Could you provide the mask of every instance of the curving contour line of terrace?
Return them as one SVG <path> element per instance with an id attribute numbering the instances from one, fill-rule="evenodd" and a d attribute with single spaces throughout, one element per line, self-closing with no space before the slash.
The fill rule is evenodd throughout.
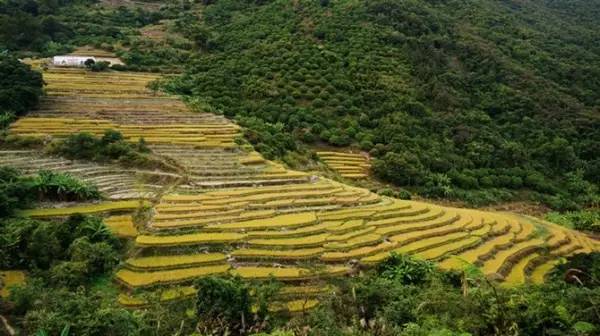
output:
<path id="1" fill-rule="evenodd" d="M 329 288 L 321 285 L 323 279 L 347 274 L 382 261 L 392 252 L 405 253 L 436 262 L 445 269 L 460 268 L 468 264 L 476 265 L 488 276 L 509 285 L 527 282 L 542 282 L 547 272 L 566 255 L 600 250 L 600 244 L 581 233 L 532 218 L 512 214 L 453 208 L 418 202 L 381 197 L 366 190 L 302 172 L 293 171 L 264 159 L 246 146 L 238 146 L 239 127 L 220 115 L 192 112 L 178 99 L 154 93 L 145 87 L 156 75 L 118 72 L 93 73 L 80 70 L 51 68 L 44 73 L 47 94 L 39 109 L 12 124 L 8 132 L 14 136 L 63 137 L 75 132 L 101 134 L 107 129 L 116 129 L 133 142 L 143 137 L 155 153 L 177 163 L 183 169 L 179 173 L 119 168 L 115 165 L 71 161 L 26 150 L 0 151 L 0 164 L 16 166 L 27 170 L 48 169 L 67 172 L 97 185 L 107 198 L 106 205 L 83 205 L 71 212 L 97 212 L 106 217 L 106 222 L 117 234 L 133 240 L 134 248 L 114 277 L 122 287 L 121 303 L 130 306 L 144 305 L 149 296 L 166 302 L 195 294 L 190 283 L 203 276 L 231 273 L 246 279 L 262 280 L 274 277 L 286 283 L 275 309 L 294 311 L 310 308 L 318 303 L 316 297 Z M 322 152 L 321 156 L 350 177 L 361 177 L 366 166 L 355 157 Z M 29 213 L 36 216 L 65 216 L 71 211 L 67 209 L 38 209 Z M 131 212 L 141 204 L 150 206 L 149 217 L 143 220 L 133 218 Z M 145 203 L 131 202 L 145 198 Z"/>

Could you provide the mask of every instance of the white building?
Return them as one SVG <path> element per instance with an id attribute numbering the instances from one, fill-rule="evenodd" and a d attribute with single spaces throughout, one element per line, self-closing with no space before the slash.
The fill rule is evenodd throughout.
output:
<path id="1" fill-rule="evenodd" d="M 67 55 L 62 55 L 60 56 L 53 56 L 53 66 L 73 67 L 85 67 L 85 63 L 89 58 L 95 62 L 107 61 L 111 65 L 118 64 L 122 65 L 123 63 L 118 58 L 112 57 L 101 57 L 89 56 Z"/>
<path id="2" fill-rule="evenodd" d="M 92 59 L 95 63 L 96 61 L 95 57 L 91 56 L 83 56 L 69 55 L 65 55 L 63 56 L 54 56 L 53 59 L 53 65 L 58 66 L 82 67 L 85 67 L 85 63 L 87 59 Z"/>

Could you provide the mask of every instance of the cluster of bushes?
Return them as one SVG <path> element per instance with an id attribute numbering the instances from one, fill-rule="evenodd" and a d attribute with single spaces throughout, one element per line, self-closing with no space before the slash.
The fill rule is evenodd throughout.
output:
<path id="1" fill-rule="evenodd" d="M 103 223 L 101 218 L 79 215 L 74 215 L 61 223 L 56 223 L 25 218 L 14 217 L 3 220 L 0 229 L 0 236 L 2 243 L 0 250 L 1 260 L 0 265 L 1 269 L 23 269 L 43 272 L 58 285 L 76 287 L 91 278 L 113 268 L 118 262 L 120 243 Z"/>
<path id="2" fill-rule="evenodd" d="M 23 115 L 38 104 L 39 98 L 42 94 L 43 81 L 40 73 L 32 70 L 30 66 L 22 63 L 13 55 L 6 53 L 0 53 L 0 129 L 6 128 L 11 121 L 17 116 Z"/>
<path id="3" fill-rule="evenodd" d="M 264 133 L 264 124 L 281 125 L 275 132 L 283 134 L 278 139 L 271 131 L 259 151 L 282 158 L 290 149 L 287 138 L 297 141 L 296 151 L 319 140 L 338 146 L 354 146 L 370 152 L 375 159 L 375 173 L 382 179 L 429 196 L 477 200 L 483 195 L 487 202 L 530 196 L 558 209 L 573 209 L 597 203 L 598 149 L 596 120 L 590 116 L 597 107 L 599 89 L 591 74 L 600 71 L 596 63 L 580 60 L 600 58 L 592 40 L 583 37 L 598 29 L 595 10 L 583 13 L 589 20 L 574 24 L 566 13 L 574 9 L 565 4 L 529 3 L 516 6 L 486 0 L 476 6 L 420 1 L 403 2 L 380 0 L 354 4 L 307 2 L 302 3 L 226 0 L 209 2 L 203 10 L 203 21 L 183 12 L 174 25 L 183 35 L 197 43 L 201 51 L 195 54 L 184 76 L 175 80 L 167 87 L 177 93 L 193 96 L 231 117 L 253 120 L 249 133 Z M 573 175 L 579 176 L 591 186 L 584 196 L 567 191 Z M 570 73 L 582 74 L 587 80 L 566 80 Z M 468 34 L 458 29 L 466 21 L 473 29 Z M 556 21 L 568 26 L 574 31 L 556 30 Z M 518 31 L 536 31 L 525 39 Z M 549 88 L 543 91 L 533 89 L 540 86 Z M 523 76 L 523 70 L 536 75 Z"/>
<path id="4" fill-rule="evenodd" d="M 577 230 L 600 233 L 600 210 L 596 209 L 592 209 L 590 210 L 571 211 L 562 213 L 556 212 L 551 212 L 546 215 L 546 219 L 554 223 L 560 224 Z"/>
<path id="5" fill-rule="evenodd" d="M 67 174 L 48 171 L 40 171 L 37 175 L 31 176 L 23 176 L 20 171 L 9 167 L 0 167 L 0 218 L 12 215 L 17 209 L 21 209 L 32 206 L 35 202 L 46 201 L 81 201 L 97 199 L 101 198 L 100 193 L 96 187 L 83 182 Z"/>
<path id="6" fill-rule="evenodd" d="M 113 130 L 107 130 L 101 138 L 88 133 L 78 133 L 69 135 L 66 139 L 55 142 L 50 145 L 48 151 L 53 154 L 57 154 L 70 159 L 77 159 L 88 160 L 98 162 L 114 162 L 126 167 L 145 168 L 159 168 L 165 170 L 172 170 L 177 169 L 168 163 L 152 155 L 143 138 L 142 138 L 135 144 L 125 141 L 121 133 Z"/>

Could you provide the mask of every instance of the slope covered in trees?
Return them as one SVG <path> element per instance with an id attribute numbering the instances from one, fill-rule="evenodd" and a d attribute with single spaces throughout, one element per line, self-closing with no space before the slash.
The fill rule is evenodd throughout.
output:
<path id="1" fill-rule="evenodd" d="M 463 199 L 475 205 L 507 199 L 529 199 L 540 200 L 557 209 L 570 209 L 597 203 L 599 133 L 600 51 L 597 39 L 600 21 L 597 3 L 593 1 L 310 1 L 262 1 L 220 0 L 203 7 L 201 16 L 185 13 L 178 19 L 180 30 L 204 51 L 195 56 L 185 76 L 173 85 L 174 91 L 192 96 L 250 127 L 258 149 L 268 157 L 283 157 L 287 150 L 302 149 L 290 139 L 309 145 L 321 141 L 336 146 L 356 146 L 370 152 L 375 158 L 373 170 L 380 178 L 417 191 L 426 196 Z"/>

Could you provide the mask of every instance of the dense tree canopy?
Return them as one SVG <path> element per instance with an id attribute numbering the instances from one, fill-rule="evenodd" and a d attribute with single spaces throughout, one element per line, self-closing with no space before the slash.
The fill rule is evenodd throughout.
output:
<path id="1" fill-rule="evenodd" d="M 186 13 L 178 20 L 181 33 L 198 42 L 202 51 L 196 55 L 185 76 L 171 86 L 176 92 L 195 96 L 229 116 L 255 121 L 246 125 L 256 129 L 256 142 L 264 154 L 277 157 L 290 150 L 286 138 L 290 137 L 309 145 L 316 141 L 324 141 L 335 146 L 354 146 L 369 151 L 375 158 L 375 173 L 384 180 L 407 186 L 430 196 L 436 196 L 422 188 L 438 173 L 449 177 L 448 197 L 467 199 L 519 198 L 522 190 L 534 191 L 533 197 L 561 210 L 597 203 L 599 128 L 599 95 L 600 49 L 593 37 L 600 27 L 599 13 L 591 2 L 544 1 L 540 2 L 454 1 L 393 1 L 389 0 L 340 2 L 220 0 L 204 7 L 202 19 Z M 573 174 L 581 177 L 581 183 L 588 183 L 591 194 L 572 202 L 577 196 L 565 191 Z M 281 132 L 287 134 L 278 140 L 261 123 L 247 117 L 257 118 L 268 124 L 283 125 Z"/>
<path id="2" fill-rule="evenodd" d="M 39 98 L 42 93 L 43 80 L 41 74 L 32 70 L 30 66 L 22 63 L 14 57 L 8 54 L 0 54 L 0 115 L 11 114 L 22 115 L 37 105 Z"/>

